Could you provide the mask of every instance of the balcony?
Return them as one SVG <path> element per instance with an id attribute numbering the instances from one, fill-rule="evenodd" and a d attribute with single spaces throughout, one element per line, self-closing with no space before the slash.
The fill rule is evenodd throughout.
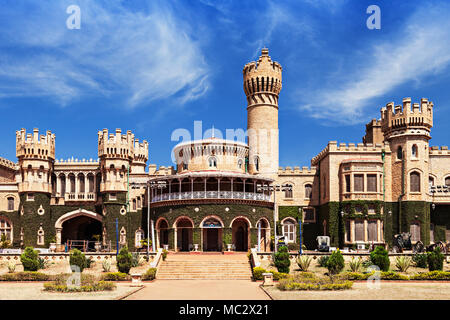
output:
<path id="1" fill-rule="evenodd" d="M 224 191 L 194 191 L 192 192 L 181 192 L 159 194 L 154 196 L 151 201 L 152 202 L 170 201 L 175 200 L 188 200 L 193 199 L 197 200 L 204 199 L 230 199 L 245 200 L 262 201 L 271 202 L 270 195 L 259 193 L 250 192 Z"/>
<path id="2" fill-rule="evenodd" d="M 343 193 L 342 195 L 342 199 L 343 201 L 352 200 L 383 200 L 383 196 L 382 193 L 372 192 L 355 192 L 351 193 Z"/>
<path id="3" fill-rule="evenodd" d="M 66 193 L 64 197 L 65 201 L 96 201 L 96 194 L 91 192 L 89 193 Z"/>

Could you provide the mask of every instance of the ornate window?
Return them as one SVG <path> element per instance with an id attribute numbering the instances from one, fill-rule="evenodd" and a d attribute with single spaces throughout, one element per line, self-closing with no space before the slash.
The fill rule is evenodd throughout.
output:
<path id="1" fill-rule="evenodd" d="M 44 240 L 44 229 L 43 231 L 42 224 L 39 228 L 37 238 L 37 245 L 44 245 L 45 241 Z"/>
<path id="2" fill-rule="evenodd" d="M 0 218 L 0 236 L 5 235 L 7 240 L 11 241 L 12 239 L 12 227 L 10 223 L 5 219 L 4 218 Z"/>
<path id="3" fill-rule="evenodd" d="M 284 194 L 285 198 L 292 199 L 293 197 L 293 192 L 292 188 L 293 188 L 292 184 L 287 184 L 286 187 L 288 187 L 284 190 Z"/>
<path id="4" fill-rule="evenodd" d="M 133 199 L 132 204 L 132 210 L 135 211 L 136 211 L 137 207 L 137 203 L 136 199 Z"/>
<path id="5" fill-rule="evenodd" d="M 12 197 L 8 197 L 7 200 L 7 210 L 9 211 L 13 211 L 14 209 L 14 198 Z"/>
<path id="6" fill-rule="evenodd" d="M 420 192 L 420 173 L 419 173 L 415 171 L 410 174 L 410 192 Z"/>
<path id="7" fill-rule="evenodd" d="M 211 157 L 208 159 L 209 167 L 214 168 L 218 167 L 217 166 L 217 159 L 215 157 Z"/>
<path id="8" fill-rule="evenodd" d="M 120 231 L 120 236 L 119 240 L 120 244 L 124 245 L 125 243 L 126 245 L 126 231 L 124 227 L 122 227 Z"/>
<path id="9" fill-rule="evenodd" d="M 417 158 L 418 156 L 418 149 L 417 145 L 414 144 L 412 147 L 412 156 L 413 158 Z"/>
<path id="10" fill-rule="evenodd" d="M 414 242 L 420 241 L 420 223 L 416 221 L 414 223 L 413 221 L 410 225 L 411 241 Z"/>
<path id="11" fill-rule="evenodd" d="M 310 199 L 311 199 L 312 195 L 312 185 L 310 184 L 306 184 L 305 187 L 305 198 Z"/>
<path id="12" fill-rule="evenodd" d="M 295 241 L 295 235 L 296 233 L 295 228 L 296 230 L 295 221 L 292 219 L 286 219 L 282 224 L 282 233 L 285 238 L 285 242 L 288 243 L 294 243 Z"/>

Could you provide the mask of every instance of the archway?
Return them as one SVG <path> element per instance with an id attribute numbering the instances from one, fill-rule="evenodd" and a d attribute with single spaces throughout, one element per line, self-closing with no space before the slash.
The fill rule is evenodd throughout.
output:
<path id="1" fill-rule="evenodd" d="M 202 221 L 201 226 L 203 234 L 203 251 L 222 251 L 222 232 L 223 224 L 218 217 L 211 216 L 206 218 Z"/>
<path id="2" fill-rule="evenodd" d="M 259 235 L 260 242 L 259 243 L 260 251 L 265 252 L 271 251 L 270 250 L 270 225 L 267 219 L 265 218 L 261 218 L 256 225 Z"/>
<path id="3" fill-rule="evenodd" d="M 156 230 L 157 228 L 158 236 L 158 246 L 161 247 L 162 247 L 169 244 L 169 228 L 168 224 L 166 220 L 162 218 L 157 223 Z"/>
<path id="4" fill-rule="evenodd" d="M 249 230 L 250 226 L 246 218 L 240 217 L 234 220 L 231 227 L 232 229 L 232 241 L 235 248 L 235 251 L 247 251 L 249 247 Z"/>
<path id="5" fill-rule="evenodd" d="M 175 224 L 176 234 L 175 232 L 176 238 L 176 242 L 175 240 L 177 251 L 190 251 L 192 247 L 192 234 L 193 228 L 194 226 L 192 220 L 187 217 L 181 217 L 176 220 Z"/>
<path id="6" fill-rule="evenodd" d="M 82 209 L 80 209 L 65 214 L 58 219 L 55 224 L 56 232 L 56 240 L 57 244 L 66 244 L 68 240 L 79 241 L 89 241 L 89 247 L 82 246 L 82 249 L 90 249 L 95 250 L 95 241 L 99 241 L 93 236 L 98 235 L 100 238 L 103 233 L 102 230 L 102 217 L 100 214 Z"/>

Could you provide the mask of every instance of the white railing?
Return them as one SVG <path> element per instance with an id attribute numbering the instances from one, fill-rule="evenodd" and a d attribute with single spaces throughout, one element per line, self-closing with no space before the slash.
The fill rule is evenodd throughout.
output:
<path id="1" fill-rule="evenodd" d="M 96 194 L 94 193 L 65 193 L 65 197 L 64 195 L 65 201 L 73 201 L 77 200 L 86 201 L 95 201 L 96 199 Z"/>
<path id="2" fill-rule="evenodd" d="M 156 202 L 174 200 L 204 199 L 241 199 L 245 200 L 266 201 L 270 201 L 270 196 L 266 194 L 250 192 L 224 191 L 194 191 L 192 192 L 182 192 L 168 193 L 157 195 L 152 198 L 152 202 Z"/>

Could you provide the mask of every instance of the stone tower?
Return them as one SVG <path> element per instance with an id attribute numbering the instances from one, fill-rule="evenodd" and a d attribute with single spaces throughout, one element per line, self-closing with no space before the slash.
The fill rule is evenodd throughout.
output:
<path id="1" fill-rule="evenodd" d="M 392 201 L 398 203 L 398 210 L 393 210 L 397 217 L 399 232 L 410 232 L 411 224 L 420 224 L 421 240 L 427 244 L 429 240 L 429 205 L 426 201 L 429 190 L 429 148 L 430 132 L 433 125 L 433 103 L 423 98 L 420 103 L 411 103 L 411 98 L 403 98 L 403 105 L 394 106 L 393 102 L 387 104 L 381 111 L 381 126 L 385 141 L 389 143 L 392 154 L 391 160 L 392 188 Z"/>
<path id="2" fill-rule="evenodd" d="M 279 158 L 278 99 L 282 84 L 282 68 L 279 63 L 272 61 L 268 53 L 268 49 L 263 48 L 260 56 L 257 62 L 251 62 L 245 65 L 243 71 L 244 89 L 247 99 L 247 120 L 249 155 L 249 166 L 248 171 L 252 174 L 261 174 L 270 177 L 275 177 L 278 170 Z"/>
<path id="3" fill-rule="evenodd" d="M 55 157 L 55 135 L 48 131 L 43 135 L 39 135 L 39 130 L 35 128 L 32 133 L 27 134 L 25 129 L 16 132 L 16 155 L 18 159 L 19 169 L 18 177 L 17 177 L 19 193 L 43 193 L 50 194 L 52 190 L 51 179 L 51 174 L 53 170 L 53 165 Z"/>

